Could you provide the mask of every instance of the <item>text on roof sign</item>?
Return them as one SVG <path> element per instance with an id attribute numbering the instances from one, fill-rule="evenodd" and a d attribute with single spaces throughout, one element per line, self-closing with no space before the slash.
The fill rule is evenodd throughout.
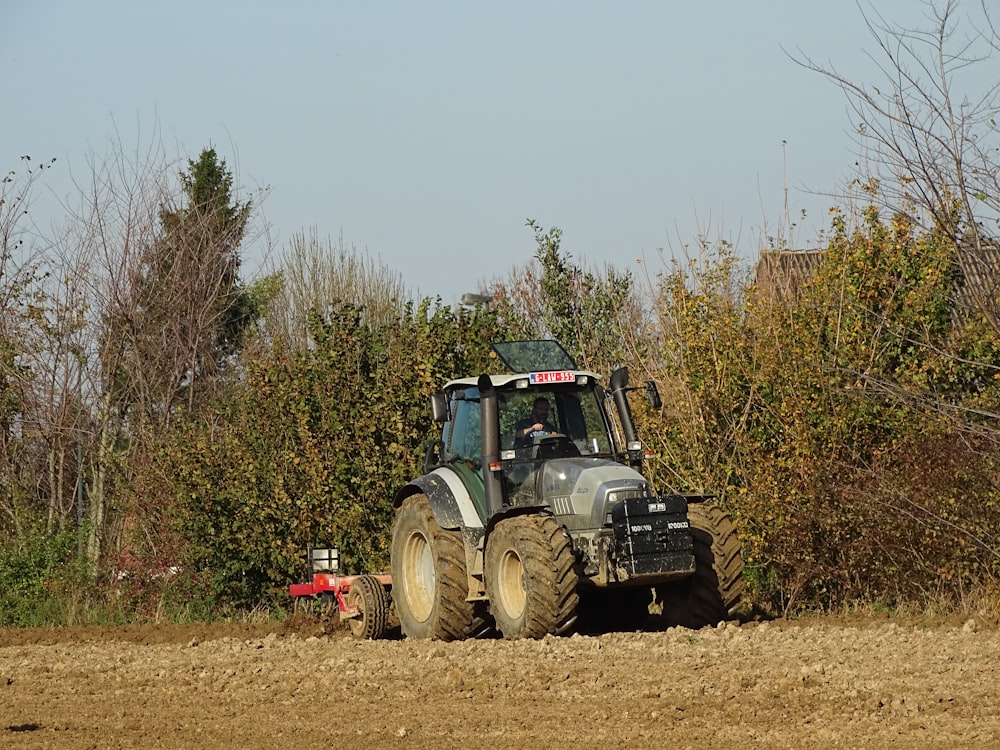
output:
<path id="1" fill-rule="evenodd" d="M 548 371 L 546 372 L 535 372 L 529 373 L 529 382 L 533 384 L 566 383 L 575 381 L 575 373 L 572 371 Z"/>

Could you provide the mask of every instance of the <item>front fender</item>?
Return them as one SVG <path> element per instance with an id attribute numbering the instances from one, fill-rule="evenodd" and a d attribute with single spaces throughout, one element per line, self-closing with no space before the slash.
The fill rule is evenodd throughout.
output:
<path id="1" fill-rule="evenodd" d="M 485 590 L 482 579 L 483 569 L 482 553 L 485 529 L 472 499 L 457 473 L 448 467 L 440 467 L 430 473 L 414 479 L 398 491 L 393 500 L 394 507 L 398 508 L 407 497 L 422 493 L 427 497 L 436 523 L 443 529 L 460 531 L 464 543 L 470 599 L 485 599 Z"/>
<path id="2" fill-rule="evenodd" d="M 414 479 L 398 491 L 393 500 L 393 505 L 398 508 L 406 498 L 422 492 L 428 499 L 436 522 L 444 529 L 483 529 L 483 523 L 475 507 L 473 500 L 456 472 L 448 467 L 439 467 L 430 473 Z"/>

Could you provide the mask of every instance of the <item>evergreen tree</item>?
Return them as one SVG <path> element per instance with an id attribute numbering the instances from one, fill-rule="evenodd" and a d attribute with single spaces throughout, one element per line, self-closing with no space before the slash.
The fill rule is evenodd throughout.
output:
<path id="1" fill-rule="evenodd" d="M 196 411 L 215 393 L 226 366 L 241 349 L 247 329 L 255 322 L 258 310 L 254 295 L 241 283 L 239 250 L 250 214 L 251 201 L 239 202 L 233 198 L 233 177 L 224 160 L 219 159 L 214 149 L 205 149 L 180 177 L 183 192 L 182 205 L 164 204 L 160 210 L 161 234 L 142 251 L 130 296 L 117 305 L 107 325 L 107 336 L 120 337 L 122 350 L 112 376 L 112 399 L 121 412 L 139 420 L 168 421 L 171 410 L 179 404 Z"/>

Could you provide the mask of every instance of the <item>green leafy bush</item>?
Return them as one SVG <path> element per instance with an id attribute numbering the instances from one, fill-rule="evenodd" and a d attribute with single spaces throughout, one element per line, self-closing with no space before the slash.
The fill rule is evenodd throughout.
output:
<path id="1" fill-rule="evenodd" d="M 171 508 L 172 529 L 182 541 L 178 563 L 187 574 L 201 576 L 219 607 L 248 607 L 286 599 L 288 583 L 302 577 L 306 548 L 339 544 L 343 568 L 354 573 L 376 571 L 386 568 L 393 495 L 410 479 L 420 474 L 424 443 L 433 433 L 427 396 L 452 377 L 485 371 L 489 366 L 486 351 L 495 321 L 487 311 L 454 310 L 428 301 L 407 308 L 393 324 L 366 324 L 357 308 L 346 304 L 333 308 L 324 318 L 314 314 L 310 324 L 312 346 L 290 353 L 277 346 L 250 362 L 242 385 L 208 415 L 175 420 L 149 470 L 157 479 L 150 482 Z"/>
<path id="2" fill-rule="evenodd" d="M 74 529 L 68 529 L 49 535 L 39 526 L 0 547 L 0 626 L 33 626 L 69 624 L 77 620 L 93 591 L 91 578 L 87 564 L 77 556 L 78 532 Z"/>
<path id="3" fill-rule="evenodd" d="M 657 358 L 643 364 L 665 387 L 665 410 L 650 418 L 646 428 L 662 455 L 657 470 L 663 484 L 677 488 L 717 491 L 737 520 L 758 600 L 780 611 L 829 607 L 861 601 L 894 602 L 951 592 L 956 599 L 973 584 L 995 580 L 1000 570 L 995 529 L 1000 528 L 1000 499 L 996 472 L 997 334 L 974 309 L 956 315 L 957 277 L 954 246 L 942 232 L 917 232 L 900 216 L 885 223 L 875 209 L 867 209 L 859 226 L 850 230 L 837 214 L 833 235 L 814 278 L 794 298 L 777 300 L 741 280 L 737 259 L 723 246 L 689 269 L 676 266 L 661 276 L 655 297 Z"/>

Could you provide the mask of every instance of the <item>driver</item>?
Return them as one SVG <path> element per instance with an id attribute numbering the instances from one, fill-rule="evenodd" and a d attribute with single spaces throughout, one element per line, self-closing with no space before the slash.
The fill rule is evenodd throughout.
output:
<path id="1" fill-rule="evenodd" d="M 548 420 L 550 405 L 548 400 L 544 397 L 539 397 L 534 401 L 532 413 L 529 417 L 519 420 L 515 425 L 515 448 L 531 446 L 535 436 L 556 433 L 557 429 Z"/>

